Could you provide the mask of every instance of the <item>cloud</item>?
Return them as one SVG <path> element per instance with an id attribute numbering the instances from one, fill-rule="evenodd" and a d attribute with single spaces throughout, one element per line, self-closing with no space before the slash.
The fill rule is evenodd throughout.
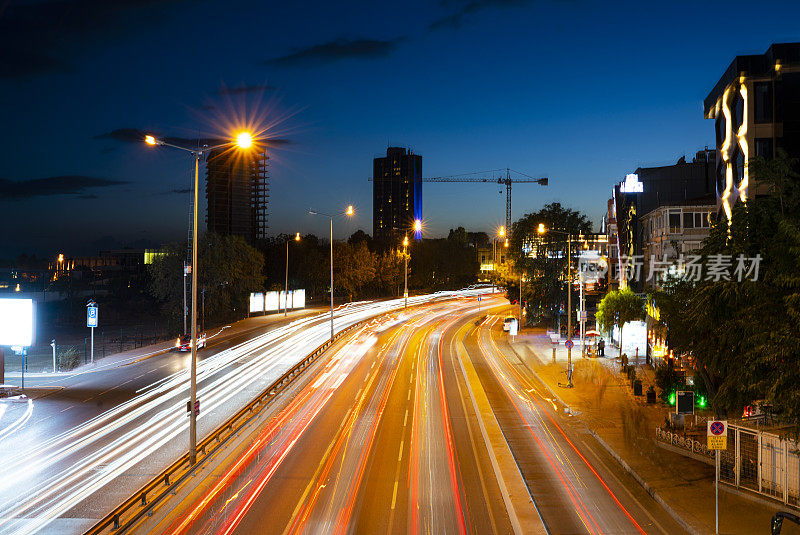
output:
<path id="1" fill-rule="evenodd" d="M 470 0 L 466 1 L 449 2 L 445 1 L 440 3 L 444 6 L 456 5 L 455 11 L 449 14 L 435 20 L 429 24 L 429 30 L 435 30 L 450 28 L 459 28 L 465 23 L 465 19 L 471 15 L 483 9 L 511 7 L 521 6 L 530 3 L 530 0 Z"/>
<path id="2" fill-rule="evenodd" d="M 243 85 L 232 87 L 221 86 L 216 92 L 219 95 L 240 95 L 252 93 L 262 93 L 277 90 L 276 86 L 264 83 L 265 84 Z"/>
<path id="3" fill-rule="evenodd" d="M 34 179 L 22 181 L 13 181 L 6 179 L 0 179 L 0 199 L 8 200 L 13 199 L 30 198 L 40 196 L 69 195 L 78 195 L 82 198 L 97 198 L 85 191 L 89 188 L 100 188 L 126 184 L 129 182 L 79 175 L 65 175 Z"/>
<path id="4" fill-rule="evenodd" d="M 24 77 L 50 73 L 71 71 L 76 57 L 95 49 L 101 44 L 143 31 L 143 27 L 156 23 L 167 17 L 169 9 L 188 0 L 115 0 L 47 0 L 38 2 L 3 2 L 5 6 L 0 6 L 0 78 Z"/>
<path id="5" fill-rule="evenodd" d="M 267 65 L 283 67 L 288 67 L 306 64 L 314 64 L 327 63 L 345 59 L 371 59 L 384 57 L 390 54 L 404 38 L 400 37 L 388 40 L 379 40 L 362 38 L 358 39 L 339 39 L 297 50 L 289 54 L 271 59 L 265 62 Z"/>
<path id="6" fill-rule="evenodd" d="M 163 137 L 157 133 L 134 128 L 119 128 L 112 131 L 94 136 L 94 140 L 110 140 L 128 143 L 144 143 L 145 136 L 149 133 L 164 141 L 164 142 L 189 148 L 204 145 L 212 146 L 226 143 L 226 140 L 219 138 L 203 138 Z M 291 140 L 284 138 L 273 138 L 261 142 L 268 147 L 276 147 L 290 144 Z"/>
<path id="7" fill-rule="evenodd" d="M 88 200 L 93 199 L 97 199 L 98 197 L 97 195 L 93 194 L 81 194 L 83 195 L 79 195 L 78 198 Z"/>

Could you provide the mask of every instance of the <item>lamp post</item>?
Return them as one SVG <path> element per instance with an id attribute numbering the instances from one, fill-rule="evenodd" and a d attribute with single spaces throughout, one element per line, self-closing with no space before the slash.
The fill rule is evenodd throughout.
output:
<path id="1" fill-rule="evenodd" d="M 408 258 L 409 256 L 407 252 L 408 244 L 409 246 L 408 236 L 406 235 L 403 240 L 404 252 L 404 260 L 405 264 L 404 273 L 404 309 L 407 309 L 408 291 Z M 413 225 L 413 230 L 417 236 L 422 230 L 422 223 L 420 219 L 416 219 Z"/>
<path id="2" fill-rule="evenodd" d="M 285 278 L 285 298 L 284 307 L 285 317 L 289 316 L 288 315 L 288 272 L 289 250 L 289 246 L 290 240 L 286 238 L 286 255 Z M 294 241 L 299 242 L 301 239 L 299 231 L 294 238 Z"/>
<path id="3" fill-rule="evenodd" d="M 566 236 L 568 240 L 567 269 L 567 286 L 568 300 L 567 307 L 568 311 L 567 334 L 567 340 L 572 341 L 571 318 L 572 311 L 571 306 L 571 238 L 572 234 L 565 231 L 546 229 L 543 223 L 540 223 L 537 229 L 538 234 L 544 234 L 548 232 L 560 234 Z M 568 377 L 568 387 L 573 387 L 572 378 L 572 370 L 571 347 L 567 347 L 568 355 L 568 369 L 567 373 Z"/>
<path id="4" fill-rule="evenodd" d="M 151 135 L 146 135 L 144 141 L 150 146 L 165 146 L 191 153 L 195 163 L 193 193 L 192 238 L 191 287 L 191 336 L 190 345 L 191 349 L 190 372 L 190 397 L 189 414 L 190 418 L 189 437 L 189 457 L 190 465 L 196 464 L 197 442 L 197 414 L 195 410 L 197 399 L 197 274 L 197 258 L 198 240 L 197 236 L 198 220 L 199 178 L 199 160 L 209 151 L 220 148 L 233 146 L 243 149 L 249 149 L 253 144 L 252 134 L 246 132 L 237 133 L 236 140 L 212 146 L 205 146 L 195 149 L 188 148 L 166 142 Z"/>
<path id="5" fill-rule="evenodd" d="M 334 305 L 333 262 L 333 221 L 335 217 L 344 216 L 354 216 L 354 211 L 353 206 L 350 204 L 344 212 L 336 214 L 328 214 L 309 209 L 309 214 L 327 217 L 330 219 L 330 319 L 331 343 L 334 338 Z"/>

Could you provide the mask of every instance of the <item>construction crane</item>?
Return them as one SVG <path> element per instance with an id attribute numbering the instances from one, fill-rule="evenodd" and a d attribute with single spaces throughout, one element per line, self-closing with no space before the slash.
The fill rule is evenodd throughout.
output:
<path id="1" fill-rule="evenodd" d="M 548 186 L 548 177 L 536 178 L 523 173 L 506 168 L 507 169 L 497 169 L 485 171 L 444 176 L 422 178 L 421 182 L 442 183 L 494 183 L 506 186 L 506 217 L 505 228 L 510 230 L 512 222 L 512 202 L 511 191 L 513 183 L 537 183 L 543 186 Z M 392 180 L 391 176 L 386 178 L 370 179 L 371 180 Z M 512 177 L 512 173 L 515 175 L 519 175 L 524 178 Z"/>

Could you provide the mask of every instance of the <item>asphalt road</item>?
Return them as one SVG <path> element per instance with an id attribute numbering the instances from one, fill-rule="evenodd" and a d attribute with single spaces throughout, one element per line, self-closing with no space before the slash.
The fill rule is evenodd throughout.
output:
<path id="1" fill-rule="evenodd" d="M 0 403 L 0 457 L 3 461 L 3 476 L 0 480 L 0 533 L 81 533 L 185 452 L 187 441 L 188 353 L 167 352 L 144 358 L 133 356 L 121 364 L 64 377 L 26 377 L 26 390 L 33 399 L 26 403 Z M 201 406 L 197 432 L 201 439 L 261 392 L 282 373 L 326 340 L 331 330 L 326 313 L 284 320 L 279 318 L 248 332 L 227 332 L 209 341 L 209 348 L 199 351 L 198 394 Z M 402 305 L 400 300 L 346 305 L 336 310 L 336 330 Z M 411 304 L 435 300 L 441 296 L 422 296 L 409 299 Z"/>
<path id="2" fill-rule="evenodd" d="M 468 399 L 468 381 L 459 358 L 467 358 L 473 365 L 527 489 L 538 511 L 535 523 L 553 533 L 682 533 L 681 528 L 621 469 L 564 409 L 548 396 L 531 371 L 507 346 L 501 325 L 503 309 L 479 313 L 474 299 L 423 307 L 401 322 L 392 317 L 375 323 L 352 336 L 265 427 L 253 435 L 251 446 L 231 469 L 175 516 L 164 521 L 154 530 L 160 533 L 512 533 L 514 512 L 504 500 L 500 476 L 492 464 L 489 449 L 479 434 L 480 421 Z M 538 526 L 524 525 L 520 532 L 533 532 Z"/>

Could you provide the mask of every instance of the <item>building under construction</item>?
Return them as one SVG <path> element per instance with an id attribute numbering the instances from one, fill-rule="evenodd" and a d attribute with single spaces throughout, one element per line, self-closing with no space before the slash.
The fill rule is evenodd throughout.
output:
<path id="1" fill-rule="evenodd" d="M 242 236 L 251 244 L 266 238 L 269 194 L 267 166 L 268 157 L 265 150 L 240 151 L 227 149 L 218 149 L 210 152 L 206 163 L 207 177 L 206 183 L 207 213 L 207 227 L 209 231 L 224 235 L 235 235 Z"/>

